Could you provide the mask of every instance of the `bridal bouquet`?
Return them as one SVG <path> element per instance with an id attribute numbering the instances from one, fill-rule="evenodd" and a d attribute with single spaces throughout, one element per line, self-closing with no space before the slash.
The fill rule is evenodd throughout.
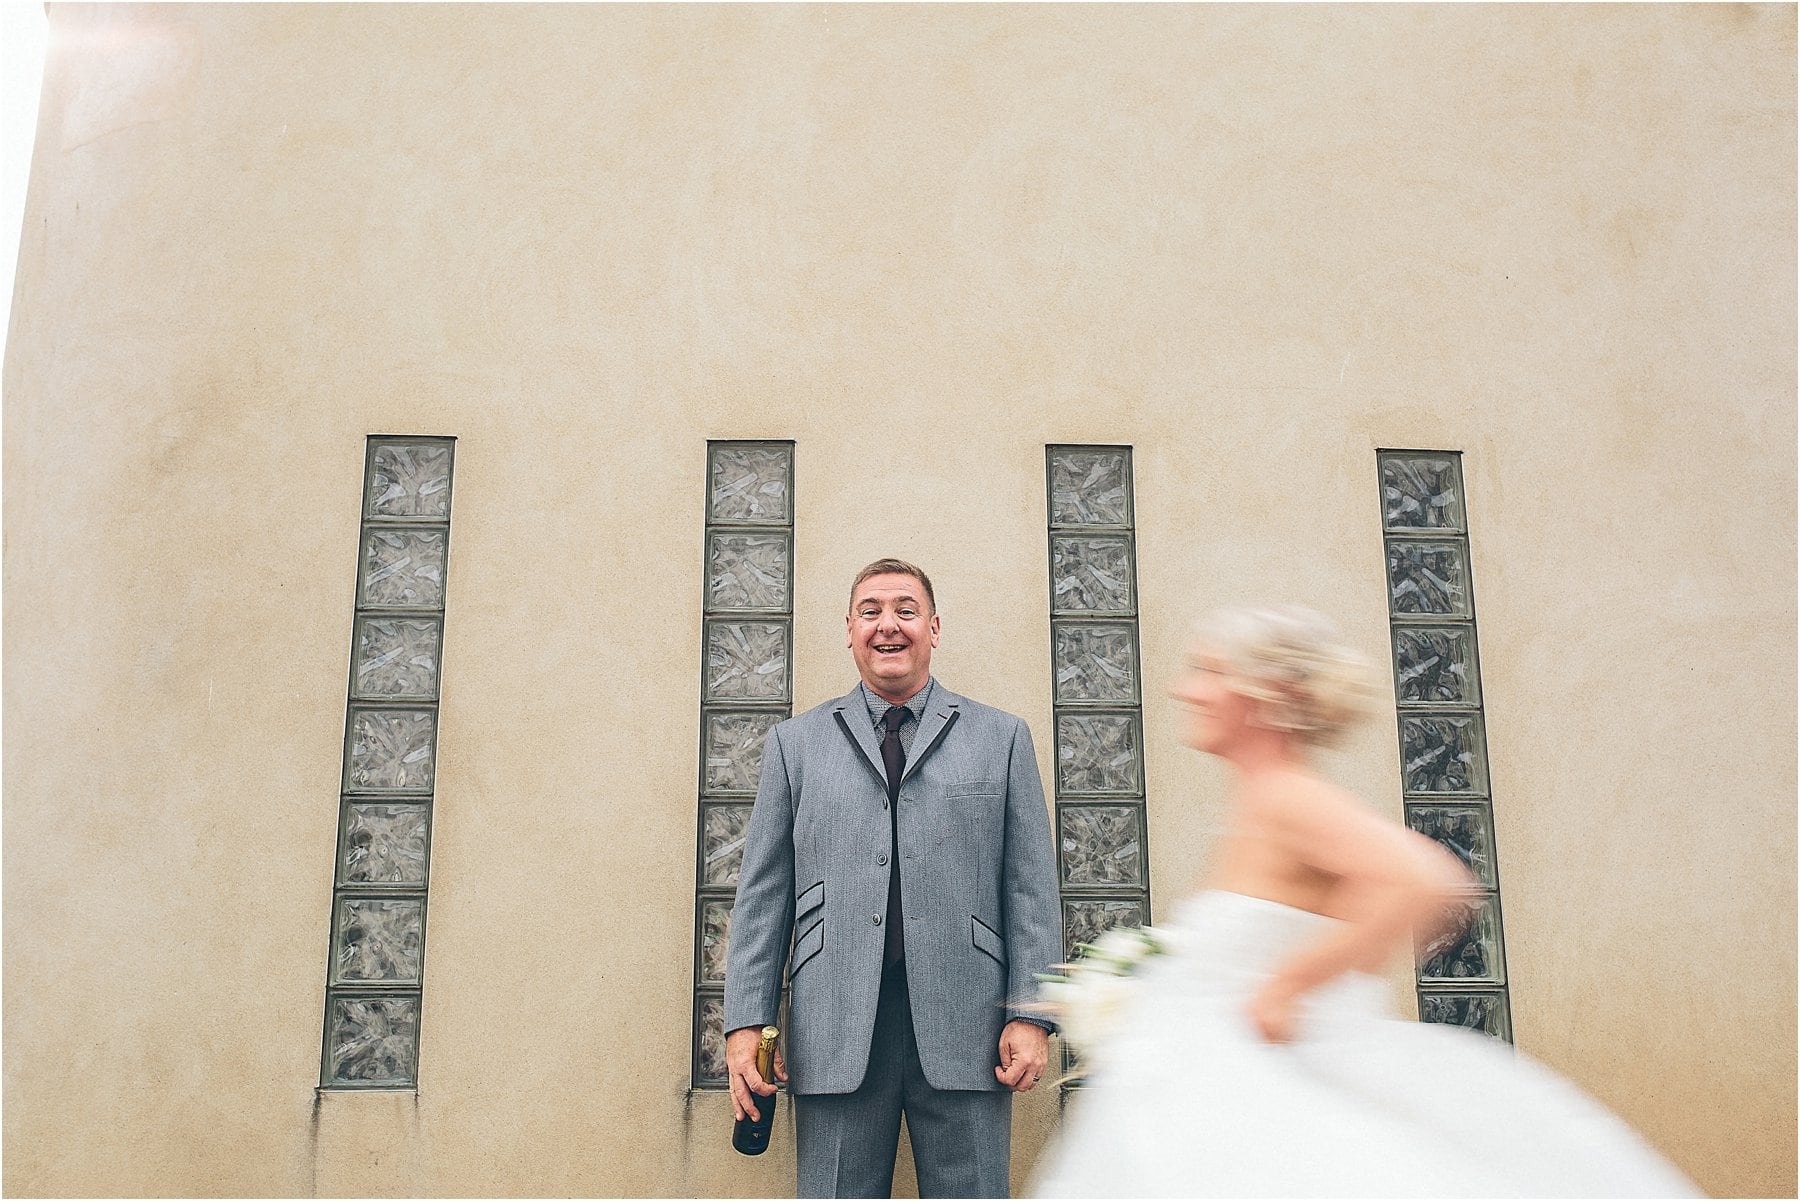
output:
<path id="1" fill-rule="evenodd" d="M 1080 953 L 1072 963 L 1056 965 L 1061 973 L 1038 975 L 1044 1010 L 1053 1016 L 1065 1040 L 1087 1054 L 1104 1044 L 1112 1033 L 1125 1002 L 1138 989 L 1134 974 L 1147 960 L 1170 950 L 1166 936 L 1151 927 L 1114 927 L 1093 944 L 1079 944 Z"/>

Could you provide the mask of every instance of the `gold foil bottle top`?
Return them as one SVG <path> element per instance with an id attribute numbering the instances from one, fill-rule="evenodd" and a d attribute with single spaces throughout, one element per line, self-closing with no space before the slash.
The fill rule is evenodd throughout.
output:
<path id="1" fill-rule="evenodd" d="M 766 1081 L 772 1077 L 774 1048 L 780 1032 L 777 1027 L 769 1025 L 762 1028 L 760 1042 L 757 1054 L 757 1071 Z"/>

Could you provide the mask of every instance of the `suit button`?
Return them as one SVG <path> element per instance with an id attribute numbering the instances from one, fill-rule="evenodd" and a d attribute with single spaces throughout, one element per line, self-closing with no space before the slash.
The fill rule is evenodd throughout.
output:
<path id="1" fill-rule="evenodd" d="M 879 926 L 882 921 L 881 915 L 877 914 L 873 916 L 873 925 Z"/>
<path id="2" fill-rule="evenodd" d="M 878 866 L 884 866 L 888 863 L 888 857 L 884 854 L 878 856 L 877 861 Z"/>

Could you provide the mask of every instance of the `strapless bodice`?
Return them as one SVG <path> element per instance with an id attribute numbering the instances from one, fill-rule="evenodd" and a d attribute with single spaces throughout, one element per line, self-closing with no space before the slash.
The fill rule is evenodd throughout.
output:
<path id="1" fill-rule="evenodd" d="M 1271 900 L 1213 888 L 1190 894 L 1174 904 L 1166 921 L 1155 927 L 1165 935 L 1170 951 L 1152 961 L 1145 971 L 1147 983 L 1197 996 L 1242 996 L 1253 992 L 1294 957 L 1342 925 L 1340 920 Z M 1388 1010 L 1388 991 L 1383 981 L 1366 973 L 1349 972 L 1303 998 L 1303 1009 L 1329 1010 L 1348 1005 L 1360 1014 L 1380 1013 Z"/>

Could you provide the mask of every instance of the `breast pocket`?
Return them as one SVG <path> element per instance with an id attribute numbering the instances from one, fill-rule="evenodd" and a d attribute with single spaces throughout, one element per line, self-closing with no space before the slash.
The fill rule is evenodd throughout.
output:
<path id="1" fill-rule="evenodd" d="M 1003 825 L 1004 789 L 998 782 L 974 780 L 950 785 L 946 790 L 947 803 L 964 833 L 964 837 L 972 841 L 975 849 L 982 852 L 998 847 Z"/>

